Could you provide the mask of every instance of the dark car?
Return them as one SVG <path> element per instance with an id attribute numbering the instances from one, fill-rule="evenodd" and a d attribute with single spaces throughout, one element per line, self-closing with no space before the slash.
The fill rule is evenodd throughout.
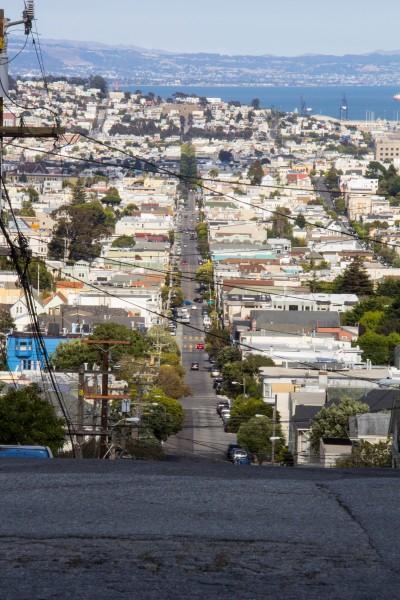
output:
<path id="1" fill-rule="evenodd" d="M 191 365 L 191 370 L 194 371 L 198 371 L 199 369 L 199 363 L 197 362 L 193 362 Z"/>
<path id="2" fill-rule="evenodd" d="M 194 300 L 195 303 L 201 303 L 203 302 L 203 298 L 199 297 L 195 297 Z"/>

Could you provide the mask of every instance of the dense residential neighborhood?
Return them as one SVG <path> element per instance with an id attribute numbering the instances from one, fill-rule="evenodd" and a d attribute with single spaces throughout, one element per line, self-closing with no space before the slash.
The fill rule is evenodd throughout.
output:
<path id="1" fill-rule="evenodd" d="M 11 238 L 25 241 L 31 252 L 29 275 L 33 289 L 32 302 L 27 302 L 7 250 L 7 240 L 3 232 L 0 280 L 0 308 L 4 317 L 4 383 L 37 384 L 46 365 L 32 328 L 32 305 L 37 313 L 44 346 L 58 378 L 58 370 L 70 370 L 69 383 L 63 382 L 73 413 L 79 415 L 79 451 L 93 442 L 101 400 L 93 400 L 93 375 L 103 359 L 89 346 L 108 327 L 107 340 L 122 326 L 125 340 L 134 332 L 145 351 L 138 363 L 139 350 L 121 350 L 110 383 L 126 395 L 107 409 L 115 423 L 123 416 L 138 420 L 139 438 L 146 396 L 170 395 L 178 362 L 182 391 L 174 396 L 190 409 L 189 387 L 196 398 L 205 395 L 211 435 L 227 446 L 243 438 L 244 456 L 258 462 L 288 460 L 290 464 L 334 466 L 342 460 L 355 461 L 361 444 L 380 444 L 397 452 L 391 441 L 398 423 L 398 403 L 395 390 L 400 373 L 400 320 L 398 300 L 400 289 L 400 155 L 400 134 L 388 121 L 356 122 L 262 109 L 257 98 L 249 105 L 181 94 L 165 99 L 149 94 L 111 91 L 101 76 L 79 81 L 55 80 L 47 85 L 52 105 L 62 116 L 67 132 L 56 141 L 11 141 L 5 148 L 4 166 L 6 188 L 3 203 Z M 46 108 L 42 80 L 16 80 L 5 110 L 4 120 L 11 126 L 53 125 L 54 117 Z M 316 432 L 322 414 L 346 406 L 346 417 L 335 434 L 323 426 L 317 439 Z M 274 428 L 259 449 L 255 440 L 257 425 Z M 211 433 L 211 423 L 220 422 L 214 408 L 217 402 L 222 426 Z M 79 404 L 78 386 L 85 399 L 85 411 Z M 391 465 L 390 452 L 382 461 Z M 22 107 L 38 105 L 33 112 Z M 193 440 L 199 434 L 194 423 Z"/>

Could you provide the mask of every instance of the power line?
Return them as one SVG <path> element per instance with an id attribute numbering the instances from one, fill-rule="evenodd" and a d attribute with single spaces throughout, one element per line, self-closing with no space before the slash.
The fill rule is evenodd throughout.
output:
<path id="1" fill-rule="evenodd" d="M 230 346 L 230 341 L 215 332 L 209 331 L 181 321 L 153 309 L 141 306 L 129 300 L 124 299 L 125 303 L 139 309 L 174 323 L 195 331 L 207 336 L 225 341 Z M 64 273 L 61 268 L 58 272 L 63 273 L 73 280 L 78 281 L 95 290 L 107 296 L 119 299 L 118 296 L 93 284 L 86 282 L 82 279 L 71 275 L 68 273 Z M 245 348 L 243 349 L 259 352 L 264 352 L 259 348 L 242 342 L 234 341 L 235 346 Z M 297 361 L 292 361 L 308 369 L 317 369 L 316 364 L 295 360 Z M 355 379 L 353 376 L 346 374 L 346 371 L 338 370 L 336 372 L 341 374 L 345 378 Z M 371 382 L 370 378 L 357 377 L 358 380 Z M 276 355 L 276 358 L 284 360 L 288 360 L 287 357 Z M 287 336 L 287 332 L 278 332 L 273 329 L 272 333 L 281 333 Z M 326 361 L 321 364 L 326 365 Z"/>
<path id="2" fill-rule="evenodd" d="M 354 233 L 337 229 L 333 229 L 326 225 L 305 221 L 305 224 L 311 227 L 339 234 L 356 240 L 362 242 L 369 242 L 378 244 L 385 247 L 394 248 L 399 248 L 400 244 L 386 242 L 377 238 L 365 237 L 361 237 Z M 61 156 L 65 161 L 67 159 L 84 163 L 97 164 L 103 166 L 117 167 L 114 163 L 109 163 L 88 158 L 83 158 L 72 156 L 67 157 L 63 154 L 51 151 L 27 147 L 22 145 L 9 143 L 9 146 L 38 152 L 48 155 Z M 200 184 L 199 187 L 207 190 L 219 196 L 229 198 L 235 201 L 264 211 L 273 214 L 295 221 L 296 217 L 274 210 L 265 208 L 265 207 L 248 202 L 212 189 Z M 180 179 L 186 179 L 178 173 L 171 172 L 173 177 Z M 133 155 L 128 155 L 133 159 L 143 161 L 141 158 L 136 159 Z M 160 171 L 155 163 L 150 163 L 155 166 L 159 173 L 164 173 Z M 255 250 L 248 252 L 255 252 Z M 94 142 L 98 141 L 93 139 Z"/>
<path id="3" fill-rule="evenodd" d="M 29 277 L 28 269 L 30 258 L 28 247 L 26 240 L 20 231 L 14 214 L 14 219 L 18 234 L 18 240 L 19 244 L 18 249 L 11 240 L 9 233 L 5 227 L 3 222 L 0 218 L 0 228 L 10 249 L 12 261 L 17 272 L 20 283 L 25 293 L 25 297 L 29 314 L 33 328 L 33 332 L 45 362 L 48 374 L 58 402 L 67 426 L 68 434 L 71 441 L 73 452 L 75 453 L 74 447 L 73 434 L 71 423 L 71 419 L 66 408 L 63 397 L 53 373 L 49 357 L 40 328 L 32 291 L 32 286 Z M 13 214 L 11 202 L 3 177 L 1 181 L 4 192 L 12 213 Z M 21 256 L 25 263 L 22 268 L 20 261 Z"/>
<path id="4" fill-rule="evenodd" d="M 82 137 L 107 148 L 111 150 L 119 152 L 138 161 L 144 162 L 156 170 L 157 172 L 166 174 L 186 183 L 196 183 L 201 188 L 219 196 L 224 197 L 248 206 L 259 209 L 265 212 L 286 218 L 289 220 L 296 221 L 296 217 L 276 210 L 268 209 L 260 205 L 245 201 L 226 193 L 218 191 L 203 184 L 202 181 L 211 181 L 215 183 L 221 183 L 221 180 L 212 179 L 189 177 L 159 166 L 155 163 L 146 159 L 141 158 L 126 151 L 109 145 L 83 133 Z M 390 244 L 376 238 L 371 238 L 367 236 L 360 238 L 353 233 L 337 229 L 333 229 L 325 225 L 313 223 L 305 220 L 305 224 L 320 229 L 328 230 L 331 232 L 337 233 L 364 241 L 368 241 L 377 244 L 388 245 Z M 395 247 L 400 246 L 396 244 Z"/>
<path id="5" fill-rule="evenodd" d="M 153 162 L 146 158 L 131 154 L 131 153 L 111 145 L 105 143 L 82 132 L 82 137 L 109 149 L 122 153 L 129 157 L 147 164 L 152 167 L 156 166 L 159 171 L 174 177 L 182 178 L 191 183 L 195 183 L 199 180 L 207 182 L 217 183 L 227 185 L 236 185 L 246 187 L 276 189 L 282 189 L 292 191 L 301 191 L 308 192 L 327 193 L 341 195 L 341 191 L 332 191 L 328 189 L 309 188 L 299 187 L 292 187 L 288 185 L 276 184 L 254 184 L 246 182 L 234 181 L 227 181 L 215 178 L 201 176 L 197 177 L 185 176 L 164 167 L 159 167 Z M 373 196 L 377 194 L 371 192 L 364 192 L 356 194 L 359 196 Z"/>
<path id="6" fill-rule="evenodd" d="M 23 45 L 15 55 L 9 59 L 5 61 L 0 60 L 0 66 L 4 66 L 10 64 L 16 60 L 22 53 L 25 49 L 27 45 L 28 39 L 29 36 L 27 35 L 26 34 L 24 43 Z"/>
<path id="7" fill-rule="evenodd" d="M 125 262 L 120 260 L 104 257 L 100 257 L 105 260 L 117 265 L 138 268 L 159 273 L 166 276 L 175 277 L 194 282 L 199 282 L 196 278 L 196 273 L 189 271 L 177 271 L 162 269 L 158 269 L 154 267 L 143 266 L 138 263 Z M 257 287 L 261 287 L 259 280 L 240 277 L 241 280 L 245 279 L 254 282 L 254 286 L 250 287 L 222 282 L 216 282 L 216 287 L 238 289 L 255 293 L 254 288 Z M 277 296 L 291 299 L 304 300 L 304 296 L 309 295 L 313 296 L 312 299 L 318 300 L 314 296 L 318 296 L 318 293 L 310 292 L 307 294 L 296 296 L 292 294 L 288 294 L 283 291 L 281 292 L 274 292 L 266 289 L 264 294 L 259 290 L 255 290 L 261 295 Z M 28 239 L 33 239 L 37 241 L 41 241 L 41 238 L 31 237 Z M 332 306 L 343 306 L 339 303 L 332 303 Z M 148 278 L 153 276 L 145 273 L 144 273 Z M 189 277 L 189 275 L 194 275 L 194 277 Z M 88 253 L 86 257 L 90 256 Z"/>

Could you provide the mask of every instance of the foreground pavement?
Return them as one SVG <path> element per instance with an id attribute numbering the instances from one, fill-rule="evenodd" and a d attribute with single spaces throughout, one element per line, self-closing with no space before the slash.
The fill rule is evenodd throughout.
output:
<path id="1" fill-rule="evenodd" d="M 141 599 L 220 598 L 350 599 L 398 598 L 400 582 L 400 536 L 397 522 L 400 493 L 399 473 L 392 471 L 349 471 L 235 466 L 211 460 L 179 458 L 160 463 L 55 460 L 51 461 L 3 461 L 0 465 L 2 500 L 0 528 L 1 600 L 56 599 Z"/>

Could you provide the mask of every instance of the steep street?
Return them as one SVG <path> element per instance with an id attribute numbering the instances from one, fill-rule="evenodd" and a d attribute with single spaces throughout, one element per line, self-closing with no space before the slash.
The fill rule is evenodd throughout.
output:
<path id="1" fill-rule="evenodd" d="M 206 351 L 196 350 L 196 344 L 205 342 L 201 310 L 201 304 L 194 303 L 195 309 L 191 309 L 191 327 L 179 324 L 177 332 L 177 340 L 182 352 L 182 363 L 186 371 L 186 382 L 192 390 L 192 395 L 182 400 L 186 415 L 184 429 L 175 437 L 170 439 L 166 445 L 166 449 L 170 454 L 202 456 L 219 460 L 225 460 L 225 454 L 228 444 L 236 441 L 236 435 L 224 433 L 221 419 L 216 412 L 216 405 L 218 400 L 213 388 L 212 379 L 208 370 L 210 365 Z M 182 253 L 180 267 L 183 274 L 193 278 L 199 263 L 199 257 L 196 238 L 191 239 L 191 234 L 197 225 L 194 195 L 190 193 L 185 206 L 178 211 L 178 219 L 181 215 L 181 235 Z M 192 301 L 196 295 L 197 282 L 182 278 L 182 286 L 185 299 Z M 191 371 L 191 365 L 195 362 L 199 362 L 199 371 Z"/>

